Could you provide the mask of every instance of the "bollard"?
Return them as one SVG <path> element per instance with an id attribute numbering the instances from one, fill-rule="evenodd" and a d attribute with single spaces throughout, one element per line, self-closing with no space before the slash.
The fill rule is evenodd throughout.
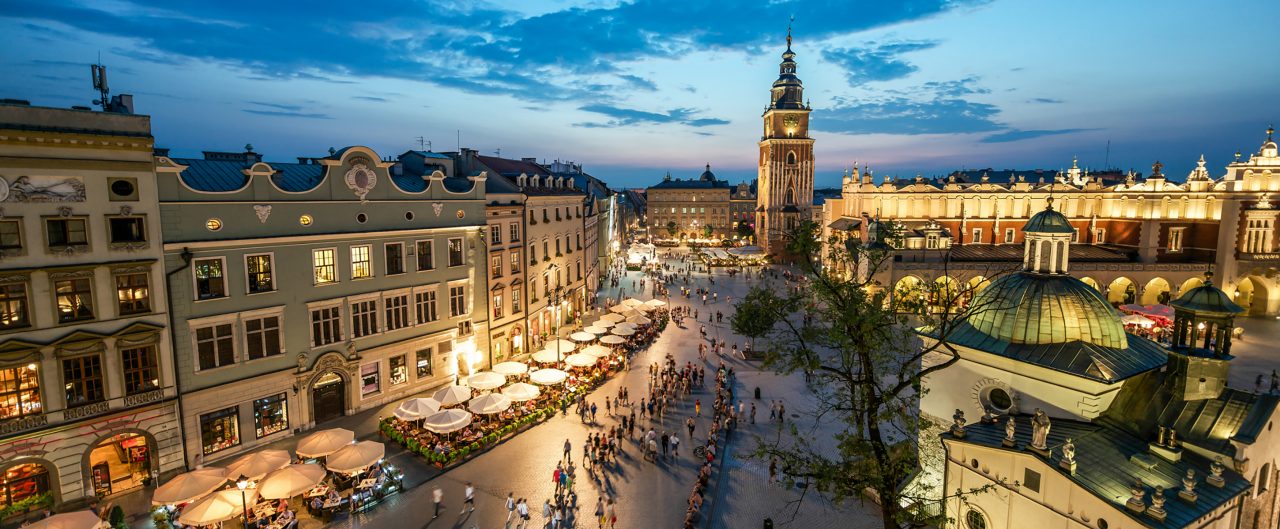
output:
<path id="1" fill-rule="evenodd" d="M 761 398 L 761 391 L 760 387 L 757 386 L 754 391 L 754 396 L 757 401 Z"/>
<path id="2" fill-rule="evenodd" d="M 766 529 L 773 529 L 774 527 L 774 523 L 772 519 L 770 518 L 765 518 L 763 522 L 763 528 Z"/>

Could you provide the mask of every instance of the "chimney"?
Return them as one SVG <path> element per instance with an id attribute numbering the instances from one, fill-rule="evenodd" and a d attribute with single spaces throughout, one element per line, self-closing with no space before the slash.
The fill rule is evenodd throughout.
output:
<path id="1" fill-rule="evenodd" d="M 159 157 L 169 157 L 170 148 L 163 148 L 157 147 L 153 149 L 153 155 Z"/>
<path id="2" fill-rule="evenodd" d="M 302 165 L 306 165 L 310 163 L 310 158 L 306 157 L 297 157 L 298 163 L 298 164 Z"/>

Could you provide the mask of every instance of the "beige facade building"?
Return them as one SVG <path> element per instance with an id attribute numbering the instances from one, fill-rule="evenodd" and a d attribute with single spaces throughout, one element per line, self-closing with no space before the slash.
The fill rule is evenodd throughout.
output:
<path id="1" fill-rule="evenodd" d="M 132 115 L 128 96 L 117 96 L 105 112 L 34 107 L 13 101 L 0 104 L 0 482 L 0 508 L 42 497 L 45 505 L 70 504 L 131 491 L 184 467 L 170 334 L 156 181 L 151 166 L 153 143 L 149 116 Z"/>
<path id="2" fill-rule="evenodd" d="M 1112 304 L 1166 302 L 1201 284 L 1203 273 L 1212 267 L 1222 289 L 1251 316 L 1280 315 L 1280 287 L 1278 267 L 1276 192 L 1280 192 L 1280 157 L 1270 129 L 1256 153 L 1229 163 L 1221 174 L 1215 177 L 1203 158 L 1182 183 L 1169 180 L 1157 162 L 1152 174 L 1142 179 L 1134 175 L 1113 184 L 1076 167 L 1062 173 L 1005 172 L 1000 179 L 982 176 L 974 180 L 955 175 L 942 179 L 880 179 L 865 170 L 844 178 L 841 198 L 825 201 L 821 222 L 827 234 L 849 234 L 863 238 L 873 218 L 896 221 L 906 230 L 903 249 L 878 279 L 881 284 L 902 287 L 922 281 L 981 281 L 984 270 L 1021 261 L 1022 225 L 1052 197 L 1055 209 L 1065 215 L 1071 226 L 1071 273 L 1103 293 Z M 952 275 L 944 278 L 937 274 L 944 256 Z"/>
<path id="3" fill-rule="evenodd" d="M 658 239 L 720 239 L 731 237 L 733 233 L 731 198 L 731 187 L 727 181 L 717 179 L 708 164 L 706 170 L 696 179 L 685 180 L 677 178 L 673 179 L 668 172 L 663 181 L 646 189 L 648 214 L 647 218 L 652 236 Z"/>

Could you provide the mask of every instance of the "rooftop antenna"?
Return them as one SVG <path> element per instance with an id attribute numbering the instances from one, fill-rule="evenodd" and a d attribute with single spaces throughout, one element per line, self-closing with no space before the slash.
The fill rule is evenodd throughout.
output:
<path id="1" fill-rule="evenodd" d="M 423 150 L 430 151 L 432 147 L 432 142 L 424 139 L 426 138 L 422 136 L 418 136 L 416 139 L 419 144 L 420 148 L 419 150 Z"/>
<path id="2" fill-rule="evenodd" d="M 499 148 L 497 149 L 495 149 L 495 156 L 500 158 L 501 156 L 501 149 Z"/>
<path id="3" fill-rule="evenodd" d="M 1104 167 L 1108 169 L 1110 168 L 1109 162 L 1109 158 L 1111 142 L 1108 138 L 1106 145 L 1106 153 L 1104 161 Z"/>
<path id="4" fill-rule="evenodd" d="M 91 73 L 93 88 L 98 91 L 100 95 L 100 99 L 93 101 L 93 104 L 99 105 L 106 111 L 109 100 L 109 88 L 106 69 L 101 63 L 99 51 L 98 63 L 91 65 Z"/>
<path id="5" fill-rule="evenodd" d="M 456 129 L 457 139 L 457 149 L 459 153 L 461 152 L 460 143 L 460 129 Z"/>

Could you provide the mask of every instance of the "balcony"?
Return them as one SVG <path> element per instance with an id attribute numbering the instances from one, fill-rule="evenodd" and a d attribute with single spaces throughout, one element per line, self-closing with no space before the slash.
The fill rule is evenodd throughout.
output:
<path id="1" fill-rule="evenodd" d="M 1280 261 L 1280 252 L 1249 252 L 1237 251 L 1235 255 L 1237 260 L 1244 261 L 1264 261 L 1269 262 Z"/>
<path id="2" fill-rule="evenodd" d="M 0 422 L 0 437 L 35 429 L 42 428 L 48 425 L 48 418 L 47 414 L 38 414 Z"/>

